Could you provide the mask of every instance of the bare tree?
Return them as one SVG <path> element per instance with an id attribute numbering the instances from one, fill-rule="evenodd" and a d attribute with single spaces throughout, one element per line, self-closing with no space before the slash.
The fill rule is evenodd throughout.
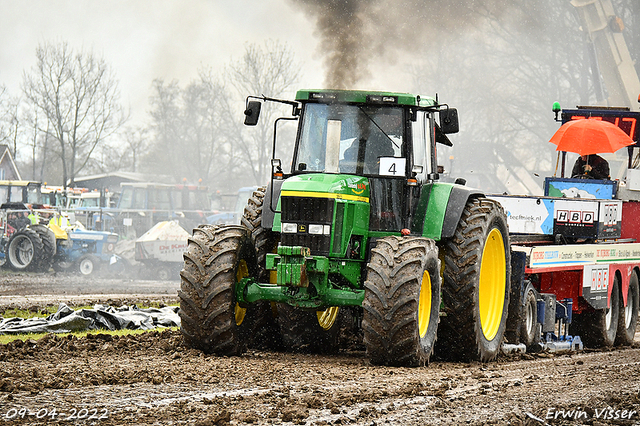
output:
<path id="1" fill-rule="evenodd" d="M 228 170 L 227 148 L 225 147 L 227 134 L 223 100 L 227 95 L 223 84 L 210 72 L 201 71 L 198 79 L 193 81 L 182 90 L 176 81 L 166 84 L 161 80 L 155 80 L 154 85 L 155 92 L 151 99 L 152 124 L 149 132 L 152 142 L 145 163 L 157 173 L 169 171 L 177 182 L 185 178 L 193 182 L 201 180 L 208 183 L 221 182 L 219 170 Z"/>
<path id="2" fill-rule="evenodd" d="M 148 145 L 149 141 L 148 132 L 145 128 L 129 128 L 124 133 L 124 139 L 126 140 L 131 156 L 131 165 L 130 169 L 133 173 L 137 171 L 138 163 L 142 153 Z"/>
<path id="3" fill-rule="evenodd" d="M 0 143 L 8 145 L 14 158 L 17 158 L 18 143 L 22 129 L 19 114 L 20 100 L 9 96 L 8 92 L 4 86 L 0 86 Z"/>
<path id="4" fill-rule="evenodd" d="M 508 15 L 499 15 L 478 9 L 482 19 L 476 19 L 474 28 L 467 29 L 460 39 L 443 44 L 436 43 L 420 56 L 427 59 L 414 72 L 415 86 L 424 94 L 437 90 L 441 100 L 459 108 L 461 120 L 461 133 L 452 137 L 455 146 L 451 149 L 440 149 L 448 154 L 442 161 L 453 174 L 471 179 L 470 184 L 491 191 L 511 191 L 519 193 L 542 193 L 542 176 L 547 176 L 554 171 L 556 158 L 555 147 L 547 142 L 559 125 L 552 119 L 551 106 L 556 100 L 566 107 L 595 102 L 595 94 L 590 77 L 590 66 L 580 29 L 571 4 L 546 0 L 513 4 Z M 453 162 L 446 161 L 450 154 L 455 158 Z"/>
<path id="5" fill-rule="evenodd" d="M 122 109 L 118 102 L 119 94 L 115 78 L 105 60 L 97 57 L 91 52 L 74 53 L 67 43 L 56 45 L 46 43 L 36 49 L 37 64 L 30 73 L 24 73 L 23 92 L 33 108 L 42 112 L 46 122 L 39 126 L 40 131 L 45 132 L 57 141 L 62 167 L 63 185 L 74 185 L 74 178 L 89 162 L 97 146 L 116 132 L 126 119 Z"/>
<path id="6" fill-rule="evenodd" d="M 296 63 L 294 55 L 287 45 L 272 41 L 268 41 L 262 46 L 252 44 L 248 45 L 242 58 L 232 63 L 227 70 L 228 79 L 236 90 L 239 99 L 243 99 L 248 95 L 264 95 L 270 97 L 282 97 L 293 89 L 293 85 L 297 82 L 300 76 L 300 66 Z M 252 173 L 254 184 L 263 184 L 268 177 L 267 171 L 271 169 L 269 161 L 272 147 L 271 140 L 274 116 L 282 111 L 272 105 L 262 111 L 263 116 L 257 128 L 247 129 L 242 128 L 242 104 L 228 104 L 227 109 L 231 125 L 230 130 L 234 133 L 231 137 L 234 142 L 233 147 L 236 151 L 234 156 L 243 167 Z"/>
<path id="7" fill-rule="evenodd" d="M 264 182 L 271 152 L 272 117 L 277 113 L 273 107 L 265 108 L 263 118 L 257 129 L 247 129 L 242 125 L 244 100 L 248 94 L 258 95 L 263 94 L 273 97 L 282 96 L 298 78 L 299 71 L 293 60 L 293 54 L 286 46 L 275 42 L 267 42 L 264 46 L 248 45 L 242 58 L 228 66 L 223 75 L 214 74 L 210 69 L 200 70 L 199 77 L 182 89 L 176 80 L 166 84 L 163 80 L 156 80 L 153 85 L 154 93 L 150 100 L 152 124 L 149 129 L 149 144 L 144 162 L 146 171 L 165 174 L 172 174 L 175 181 L 180 182 L 185 178 L 192 182 L 201 181 L 213 187 L 227 187 L 231 190 L 243 185 L 251 185 Z"/>

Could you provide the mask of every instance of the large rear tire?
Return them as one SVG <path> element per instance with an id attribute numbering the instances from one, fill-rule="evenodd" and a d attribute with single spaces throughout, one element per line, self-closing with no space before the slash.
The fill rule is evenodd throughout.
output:
<path id="1" fill-rule="evenodd" d="M 445 263 L 443 289 L 443 298 L 445 314 L 441 319 L 438 341 L 437 353 L 444 359 L 489 361 L 495 358 L 499 351 L 505 330 L 509 303 L 510 283 L 510 252 L 507 221 L 504 211 L 497 201 L 484 198 L 468 199 L 453 237 L 445 241 L 443 246 Z"/>
<path id="2" fill-rule="evenodd" d="M 627 295 L 627 305 L 623 307 L 621 298 L 619 303 L 620 309 L 618 325 L 615 341 L 616 345 L 622 345 L 627 346 L 633 343 L 638 320 L 639 302 L 639 282 L 637 273 L 633 272 L 630 278 Z"/>
<path id="3" fill-rule="evenodd" d="M 37 271 L 42 272 L 47 272 L 52 266 L 53 260 L 56 253 L 56 237 L 52 230 L 45 226 L 39 224 L 30 226 L 39 236 L 43 244 L 43 253 L 38 265 Z"/>
<path id="4" fill-rule="evenodd" d="M 578 334 L 583 342 L 585 346 L 593 348 L 606 347 L 610 347 L 614 345 L 616 337 L 620 312 L 619 307 L 619 282 L 617 276 L 614 279 L 608 308 L 595 310 L 577 315 L 575 319 L 572 334 Z"/>
<path id="5" fill-rule="evenodd" d="M 362 326 L 367 354 L 373 364 L 397 366 L 416 366 L 428 364 L 435 343 L 439 319 L 440 297 L 440 262 L 437 248 L 434 241 L 426 238 L 390 236 L 377 240 L 376 245 L 371 251 L 371 259 L 367 266 L 367 274 L 363 307 L 364 312 Z"/>
<path id="6" fill-rule="evenodd" d="M 33 230 L 29 228 L 23 228 L 13 234 L 8 243 L 5 250 L 6 266 L 15 271 L 19 271 L 28 272 L 37 271 L 44 252 L 43 243 L 39 235 Z"/>
<path id="7" fill-rule="evenodd" d="M 193 230 L 193 236 L 189 238 L 187 250 L 184 255 L 184 267 L 181 273 L 181 287 L 178 293 L 180 301 L 181 330 L 186 344 L 191 347 L 200 349 L 207 353 L 216 353 L 222 355 L 239 355 L 245 351 L 253 333 L 255 320 L 255 306 L 240 306 L 236 301 L 235 286 L 242 278 L 255 275 L 256 269 L 255 251 L 247 229 L 240 226 L 221 226 L 202 225 Z"/>

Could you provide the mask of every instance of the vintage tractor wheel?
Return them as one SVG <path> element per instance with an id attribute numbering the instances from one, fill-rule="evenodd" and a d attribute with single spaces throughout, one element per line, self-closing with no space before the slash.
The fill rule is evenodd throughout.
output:
<path id="1" fill-rule="evenodd" d="M 36 271 L 44 254 L 44 248 L 43 243 L 39 235 L 33 230 L 29 228 L 23 228 L 13 234 L 8 243 L 5 250 L 6 266 L 15 271 Z"/>
<path id="2" fill-rule="evenodd" d="M 371 259 L 367 266 L 363 307 L 364 313 L 362 325 L 367 354 L 373 364 L 400 366 L 418 366 L 427 364 L 434 348 L 439 319 L 441 278 L 438 250 L 433 240 L 419 237 L 404 237 L 390 236 L 377 240 L 376 245 L 371 251 Z"/>
<path id="3" fill-rule="evenodd" d="M 43 225 L 33 225 L 29 227 L 34 230 L 39 236 L 43 244 L 43 254 L 38 265 L 37 270 L 41 272 L 47 272 L 51 268 L 56 251 L 56 238 L 54 233 L 47 227 Z"/>
<path id="4" fill-rule="evenodd" d="M 443 295 L 445 315 L 441 319 L 436 351 L 442 358 L 487 361 L 494 359 L 498 354 L 506 326 L 510 288 L 510 253 L 507 220 L 502 207 L 495 201 L 485 198 L 469 199 L 452 238 L 446 240 L 443 245 L 445 264 L 444 270 Z"/>
<path id="5" fill-rule="evenodd" d="M 58 261 L 54 261 L 52 266 L 55 272 L 63 273 L 67 273 L 72 271 L 74 266 L 74 262 L 69 261 L 65 260 L 60 260 Z"/>
<path id="6" fill-rule="evenodd" d="M 184 267 L 181 273 L 181 287 L 179 291 L 180 305 L 181 328 L 184 339 L 188 346 L 200 349 L 207 353 L 216 353 L 222 355 L 238 355 L 244 352 L 253 334 L 256 311 L 255 306 L 240 306 L 236 300 L 235 289 L 236 283 L 247 276 L 255 276 L 257 269 L 254 249 L 248 229 L 240 226 L 221 226 L 202 225 L 193 230 L 193 235 L 189 238 L 187 250 L 184 254 Z"/>
<path id="7" fill-rule="evenodd" d="M 80 274 L 86 276 L 96 274 L 100 267 L 100 261 L 98 257 L 92 254 L 85 254 L 78 259 L 77 265 L 77 269 Z"/>
<path id="8" fill-rule="evenodd" d="M 338 338 L 342 321 L 342 316 L 340 307 L 330 307 L 325 310 L 318 311 L 301 309 L 282 303 L 277 306 L 278 315 L 277 320 L 282 338 L 282 343 L 285 348 L 297 352 L 324 353 L 335 353 L 338 349 Z"/>
<path id="9" fill-rule="evenodd" d="M 620 311 L 615 343 L 618 345 L 631 345 L 633 342 L 638 320 L 639 304 L 639 282 L 637 273 L 633 272 L 630 278 L 627 295 L 627 305 L 622 307 L 622 299 L 619 300 Z"/>
<path id="10" fill-rule="evenodd" d="M 609 307 L 605 309 L 600 309 L 583 313 L 574 317 L 571 330 L 571 333 L 580 336 L 585 346 L 593 348 L 614 346 L 620 313 L 619 304 L 619 282 L 616 275 L 613 282 Z"/>

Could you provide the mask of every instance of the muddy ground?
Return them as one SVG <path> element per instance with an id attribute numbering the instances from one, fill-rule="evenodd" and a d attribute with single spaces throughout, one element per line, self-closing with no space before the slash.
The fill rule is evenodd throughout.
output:
<path id="1" fill-rule="evenodd" d="M 640 424 L 640 343 L 628 348 L 560 355 L 544 354 L 504 357 L 487 364 L 433 362 L 426 368 L 389 368 L 370 365 L 363 350 L 354 349 L 330 356 L 251 350 L 241 357 L 217 357 L 186 348 L 178 331 L 163 331 L 123 337 L 100 335 L 79 339 L 49 335 L 38 341 L 14 342 L 0 346 L 0 424 L 85 424 L 108 425 L 132 424 L 145 425 L 188 424 L 205 425 L 241 424 L 370 425 L 459 425 L 507 424 L 518 425 L 558 424 L 568 425 Z"/>

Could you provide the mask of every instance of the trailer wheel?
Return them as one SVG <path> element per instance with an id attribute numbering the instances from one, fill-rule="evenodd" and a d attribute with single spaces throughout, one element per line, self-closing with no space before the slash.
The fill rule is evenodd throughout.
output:
<path id="1" fill-rule="evenodd" d="M 505 330 L 509 304 L 510 282 L 510 252 L 507 221 L 502 207 L 495 201 L 485 198 L 469 199 L 452 238 L 445 241 L 443 246 L 445 263 L 444 273 L 443 296 L 445 315 L 441 319 L 437 352 L 441 357 L 449 359 L 489 361 L 497 356 Z"/>
<path id="2" fill-rule="evenodd" d="M 37 271 L 42 272 L 47 272 L 51 268 L 56 251 L 56 238 L 54 233 L 47 227 L 43 225 L 33 225 L 29 227 L 34 230 L 39 236 L 43 244 L 43 253 L 38 265 Z"/>
<path id="3" fill-rule="evenodd" d="M 627 295 L 627 304 L 624 308 L 621 303 L 619 303 L 620 311 L 618 324 L 615 343 L 618 345 L 631 345 L 633 342 L 638 320 L 639 300 L 639 284 L 637 272 L 633 272 L 630 278 Z M 619 302 L 623 302 L 621 298 Z"/>
<path id="4" fill-rule="evenodd" d="M 43 243 L 39 235 L 33 230 L 29 228 L 23 228 L 13 234 L 8 243 L 5 250 L 6 266 L 15 271 L 36 271 L 40 263 L 39 260 L 43 257 L 44 249 Z"/>
<path id="5" fill-rule="evenodd" d="M 171 280 L 174 277 L 173 272 L 171 267 L 166 265 L 156 265 L 157 267 L 155 275 L 158 280 L 165 281 Z"/>
<path id="6" fill-rule="evenodd" d="M 538 343 L 540 338 L 538 331 L 537 316 L 537 300 L 535 290 L 530 285 L 526 291 L 524 302 L 522 309 L 523 314 L 522 319 L 520 336 L 521 342 L 529 348 Z"/>
<path id="7" fill-rule="evenodd" d="M 594 348 L 601 347 L 609 347 L 614 345 L 618 326 L 618 321 L 620 313 L 619 306 L 619 282 L 616 275 L 613 282 L 613 287 L 611 292 L 610 305 L 608 308 L 583 313 L 578 316 L 574 322 L 576 323 L 576 334 L 579 334 L 585 346 Z"/>
<path id="8" fill-rule="evenodd" d="M 184 266 L 181 272 L 181 287 L 178 293 L 180 301 L 181 330 L 186 344 L 190 347 L 200 349 L 207 353 L 216 353 L 222 355 L 239 355 L 245 351 L 254 330 L 255 316 L 255 306 L 240 306 L 236 300 L 235 291 L 235 283 L 248 276 L 255 276 L 256 269 L 255 251 L 247 229 L 240 226 L 221 226 L 202 225 L 193 230 L 193 235 L 189 238 L 187 250 L 184 254 Z"/>
<path id="9" fill-rule="evenodd" d="M 368 356 L 372 364 L 400 366 L 418 366 L 427 364 L 434 348 L 439 320 L 440 300 L 440 261 L 438 257 L 438 249 L 433 240 L 419 237 L 404 237 L 391 236 L 377 240 L 376 245 L 371 251 L 371 259 L 367 266 L 367 273 L 363 306 L 364 313 L 362 323 L 364 342 Z"/>
<path id="10" fill-rule="evenodd" d="M 278 315 L 277 320 L 282 338 L 282 345 L 287 349 L 297 352 L 324 353 L 334 353 L 339 350 L 338 340 L 342 319 L 342 313 L 339 307 L 331 307 L 320 311 L 300 309 L 280 302 L 277 306 Z"/>

